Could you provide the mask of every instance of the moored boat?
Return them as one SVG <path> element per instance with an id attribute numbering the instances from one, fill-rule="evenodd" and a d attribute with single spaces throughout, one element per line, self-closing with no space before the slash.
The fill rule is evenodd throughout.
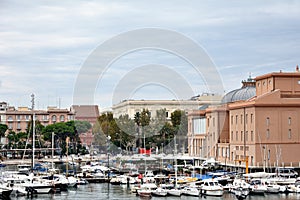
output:
<path id="1" fill-rule="evenodd" d="M 219 182 L 213 179 L 207 179 L 205 180 L 204 180 L 202 185 L 201 188 L 201 193 L 202 195 L 215 196 L 222 196 L 224 192 L 223 187 L 218 183 Z"/>

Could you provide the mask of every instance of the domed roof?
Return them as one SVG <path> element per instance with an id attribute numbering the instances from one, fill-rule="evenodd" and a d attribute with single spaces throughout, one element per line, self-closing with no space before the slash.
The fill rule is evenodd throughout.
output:
<path id="1" fill-rule="evenodd" d="M 246 100 L 251 98 L 255 96 L 256 94 L 256 88 L 254 87 L 246 87 L 242 88 L 231 91 L 224 96 L 221 101 L 221 103 L 228 103 L 242 100 Z"/>
<path id="2" fill-rule="evenodd" d="M 241 82 L 243 83 L 243 84 L 242 88 L 234 90 L 229 92 L 225 95 L 224 96 L 221 101 L 222 104 L 238 101 L 242 100 L 246 100 L 251 98 L 255 96 L 256 94 L 255 82 L 251 77 L 246 81 Z"/>

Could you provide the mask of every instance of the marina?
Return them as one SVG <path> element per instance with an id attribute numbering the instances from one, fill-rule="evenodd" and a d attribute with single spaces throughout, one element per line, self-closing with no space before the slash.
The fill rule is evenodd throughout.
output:
<path id="1" fill-rule="evenodd" d="M 58 194 L 43 194 L 36 196 L 28 198 L 26 196 L 20 197 L 11 197 L 11 199 L 17 199 L 24 200 L 28 199 L 45 200 L 51 199 L 60 200 L 86 199 L 122 199 L 140 200 L 141 198 L 135 194 L 131 193 L 126 186 L 122 186 L 103 184 L 89 184 L 87 185 L 81 186 L 74 190 L 70 190 L 67 192 L 62 192 Z M 224 193 L 223 197 L 199 196 L 200 197 L 184 196 L 176 197 L 172 196 L 162 197 L 152 197 L 151 200 L 160 200 L 158 199 L 167 200 L 177 199 L 188 200 L 202 199 L 213 200 L 223 199 L 228 200 L 234 200 L 237 198 L 231 193 Z M 246 199 L 265 200 L 269 199 L 280 200 L 288 199 L 292 200 L 300 198 L 300 194 L 293 193 L 287 194 L 267 194 L 263 196 L 250 196 Z"/>
<path id="2" fill-rule="evenodd" d="M 56 160 L 37 160 L 34 170 L 29 167 L 30 160 L 24 160 L 22 165 L 20 160 L 11 160 L 2 162 L 1 173 L 1 185 L 2 199 L 87 199 L 91 198 L 104 199 L 172 199 L 176 198 L 181 199 L 197 199 L 201 198 L 212 199 L 300 199 L 300 179 L 297 171 L 290 168 L 277 168 L 276 173 L 262 172 L 245 173 L 242 168 L 238 171 L 221 170 L 223 166 L 217 164 L 213 167 L 220 170 L 213 170 L 213 168 L 205 166 L 188 166 L 177 165 L 183 161 L 181 160 L 163 162 L 158 159 L 159 155 L 131 155 L 132 158 L 127 160 L 120 160 L 121 155 L 115 156 L 111 156 L 109 166 L 104 154 L 102 157 L 85 157 L 73 159 L 73 162 L 67 162 L 70 158 L 64 158 Z M 132 161 L 134 157 L 147 158 L 146 164 L 144 159 Z M 145 166 L 141 166 L 142 162 Z M 148 166 L 152 166 L 151 170 Z"/>

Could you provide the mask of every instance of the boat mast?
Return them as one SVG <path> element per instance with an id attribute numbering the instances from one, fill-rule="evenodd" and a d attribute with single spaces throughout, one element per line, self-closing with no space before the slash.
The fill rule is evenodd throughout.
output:
<path id="1" fill-rule="evenodd" d="M 54 160 L 53 162 L 54 156 L 54 132 L 52 132 L 52 145 L 51 143 L 52 149 L 52 153 L 51 166 L 53 170 L 54 168 Z"/>
<path id="2" fill-rule="evenodd" d="M 32 169 L 33 170 L 35 163 L 34 156 L 35 158 L 35 119 L 34 104 L 35 106 L 34 99 L 34 94 L 31 95 L 32 101 L 31 99 L 32 105 L 32 161 L 31 165 Z"/>
<path id="3" fill-rule="evenodd" d="M 174 152 L 175 156 L 174 154 L 175 160 L 175 188 L 177 188 L 177 149 L 176 138 L 176 134 L 174 137 L 174 150 L 175 154 Z"/>

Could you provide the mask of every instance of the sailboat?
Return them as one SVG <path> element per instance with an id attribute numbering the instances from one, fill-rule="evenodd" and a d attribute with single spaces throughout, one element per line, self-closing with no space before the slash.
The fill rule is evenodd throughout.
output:
<path id="1" fill-rule="evenodd" d="M 178 172 L 177 165 L 177 149 L 176 140 L 176 136 L 174 136 L 174 152 L 175 160 L 174 158 L 175 164 L 175 169 L 174 167 L 175 173 L 175 187 L 171 189 L 170 189 L 167 191 L 168 195 L 175 196 L 181 196 L 182 194 L 182 190 L 178 188 L 177 179 L 177 170 Z"/>

